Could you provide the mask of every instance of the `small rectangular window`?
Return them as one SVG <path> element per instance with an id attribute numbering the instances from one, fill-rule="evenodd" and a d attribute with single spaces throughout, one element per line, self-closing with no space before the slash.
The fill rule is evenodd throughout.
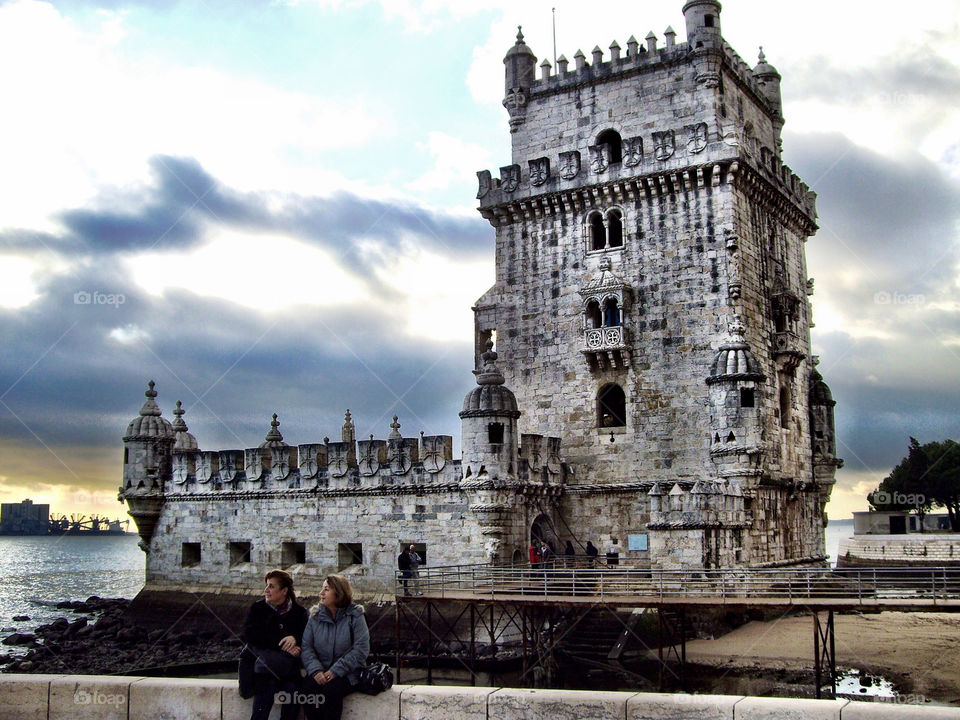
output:
<path id="1" fill-rule="evenodd" d="M 755 396 L 753 388 L 740 388 L 740 404 L 741 408 L 751 408 L 755 407 Z"/>
<path id="2" fill-rule="evenodd" d="M 704 21 L 705 27 L 714 27 L 714 16 L 711 14 L 706 14 L 704 17 Z"/>
<path id="3" fill-rule="evenodd" d="M 504 440 L 504 425 L 501 423 L 490 423 L 488 426 L 488 442 L 491 444 L 503 444 Z"/>
<path id="4" fill-rule="evenodd" d="M 235 566 L 239 564 L 251 562 L 251 542 L 247 541 L 229 542 L 229 563 L 231 567 Z"/>
<path id="5" fill-rule="evenodd" d="M 181 560 L 181 567 L 187 568 L 199 566 L 201 562 L 201 543 L 186 542 L 182 543 Z"/>
<path id="6" fill-rule="evenodd" d="M 338 570 L 341 571 L 352 565 L 359 565 L 363 563 L 362 548 L 362 543 L 340 543 L 338 546 Z"/>
<path id="7" fill-rule="evenodd" d="M 281 562 L 284 568 L 297 564 L 303 564 L 306 562 L 305 555 L 305 543 L 301 542 L 282 542 Z"/>

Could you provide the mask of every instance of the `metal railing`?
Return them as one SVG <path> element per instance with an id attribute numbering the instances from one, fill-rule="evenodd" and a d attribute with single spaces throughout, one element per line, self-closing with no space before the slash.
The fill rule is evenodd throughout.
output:
<path id="1" fill-rule="evenodd" d="M 453 593 L 492 597 L 508 595 L 592 597 L 598 599 L 630 599 L 675 602 L 685 599 L 712 598 L 719 601 L 767 598 L 793 603 L 816 599 L 856 600 L 861 603 L 881 604 L 885 601 L 960 601 L 960 567 L 898 568 L 823 568 L 666 570 L 605 564 L 605 559 L 560 558 L 537 566 L 485 564 L 419 568 L 419 577 L 406 579 L 409 592 L 444 598 Z M 402 574 L 397 572 L 396 595 L 405 595 Z"/>

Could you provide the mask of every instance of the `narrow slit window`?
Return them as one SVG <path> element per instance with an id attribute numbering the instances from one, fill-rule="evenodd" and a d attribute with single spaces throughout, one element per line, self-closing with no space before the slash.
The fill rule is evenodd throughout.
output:
<path id="1" fill-rule="evenodd" d="M 622 216 L 619 210 L 613 210 L 608 213 L 607 217 L 608 247 L 613 248 L 623 246 L 623 235 Z"/>
<path id="2" fill-rule="evenodd" d="M 598 250 L 603 249 L 606 245 L 606 229 L 604 225 L 602 216 L 598 213 L 593 213 L 590 218 L 591 250 Z"/>

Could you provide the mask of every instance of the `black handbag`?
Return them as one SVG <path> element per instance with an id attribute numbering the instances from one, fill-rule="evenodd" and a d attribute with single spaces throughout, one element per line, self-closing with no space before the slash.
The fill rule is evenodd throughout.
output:
<path id="1" fill-rule="evenodd" d="M 376 695 L 392 687 L 394 680 L 392 670 L 384 662 L 368 664 L 361 669 L 355 690 L 370 695 Z M 350 624 L 351 648 L 354 643 L 353 621 L 351 617 Z"/>
<path id="2" fill-rule="evenodd" d="M 369 695 L 376 695 L 392 687 L 394 681 L 394 677 L 392 671 L 389 666 L 381 662 L 369 664 L 360 671 L 359 682 L 355 689 Z"/>

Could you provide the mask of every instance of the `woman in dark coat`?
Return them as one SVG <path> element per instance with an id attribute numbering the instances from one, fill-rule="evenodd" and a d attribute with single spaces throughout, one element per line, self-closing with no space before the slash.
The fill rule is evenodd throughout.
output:
<path id="1" fill-rule="evenodd" d="M 241 654 L 239 674 L 241 697 L 255 696 L 251 720 L 267 720 L 277 692 L 286 700 L 281 710 L 281 720 L 296 720 L 299 708 L 293 703 L 293 697 L 299 685 L 302 636 L 308 619 L 308 611 L 297 603 L 291 576 L 282 570 L 272 570 L 265 575 L 264 599 L 256 601 L 251 607 L 244 625 L 243 636 L 246 645 Z"/>
<path id="2" fill-rule="evenodd" d="M 301 661 L 307 673 L 300 696 L 308 720 L 341 720 L 343 697 L 352 692 L 358 682 L 361 669 L 365 666 L 369 648 L 369 633 L 361 605 L 352 602 L 352 591 L 349 581 L 341 575 L 328 575 L 321 588 L 320 605 L 311 609 L 310 617 L 304 632 Z"/>

